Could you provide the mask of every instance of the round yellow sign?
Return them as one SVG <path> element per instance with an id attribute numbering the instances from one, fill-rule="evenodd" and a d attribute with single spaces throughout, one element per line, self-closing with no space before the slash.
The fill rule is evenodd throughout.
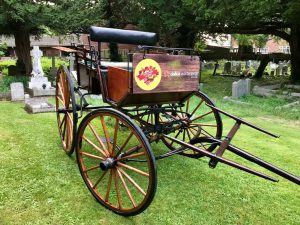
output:
<path id="1" fill-rule="evenodd" d="M 161 69 L 159 65 L 155 60 L 151 59 L 142 59 L 137 65 L 134 72 L 134 77 L 137 85 L 143 90 L 149 91 L 155 89 L 159 84 L 161 80 L 162 72 L 161 74 Z"/>

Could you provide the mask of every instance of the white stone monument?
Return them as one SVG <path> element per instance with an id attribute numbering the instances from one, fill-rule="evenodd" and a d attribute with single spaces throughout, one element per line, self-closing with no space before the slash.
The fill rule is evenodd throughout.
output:
<path id="1" fill-rule="evenodd" d="M 41 63 L 41 58 L 43 55 L 42 51 L 40 51 L 38 46 L 34 46 L 31 52 L 31 56 L 33 57 L 33 64 L 32 77 L 30 78 L 30 82 L 28 83 L 28 87 L 26 90 L 30 95 L 35 97 L 38 96 L 51 96 L 55 95 L 55 88 L 51 87 L 51 82 L 49 82 L 47 77 L 44 76 L 44 74 Z"/>
<path id="2" fill-rule="evenodd" d="M 12 83 L 10 84 L 11 90 L 11 101 L 24 101 L 25 94 L 24 93 L 24 88 L 23 83 L 19 82 L 14 82 L 16 83 Z"/>
<path id="3" fill-rule="evenodd" d="M 44 77 L 44 74 L 41 63 L 41 58 L 43 55 L 42 51 L 40 51 L 38 46 L 34 46 L 32 52 L 31 50 L 31 55 L 33 58 L 33 67 L 32 76 L 29 83 L 29 89 L 50 89 L 51 87 L 51 83 L 49 82 L 47 77 Z"/>

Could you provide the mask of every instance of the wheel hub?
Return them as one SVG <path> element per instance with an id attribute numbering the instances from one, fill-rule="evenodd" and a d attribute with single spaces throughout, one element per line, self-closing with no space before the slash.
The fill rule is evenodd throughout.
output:
<path id="1" fill-rule="evenodd" d="M 106 171 L 111 168 L 115 166 L 115 160 L 112 158 L 108 158 L 100 162 L 100 166 L 101 170 Z"/>

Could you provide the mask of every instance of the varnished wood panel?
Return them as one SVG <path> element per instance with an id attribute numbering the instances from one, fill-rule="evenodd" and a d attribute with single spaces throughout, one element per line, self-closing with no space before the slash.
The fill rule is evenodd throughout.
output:
<path id="1" fill-rule="evenodd" d="M 129 93 L 129 84 L 130 74 L 128 70 L 123 69 L 109 66 L 108 69 L 108 83 L 107 81 L 108 89 L 108 97 L 112 100 L 118 103 L 121 100 Z"/>
<path id="2" fill-rule="evenodd" d="M 180 92 L 197 91 L 199 88 L 199 79 L 200 61 L 198 56 L 177 55 L 149 54 L 144 55 L 148 58 L 154 60 L 160 65 L 162 75 L 161 80 L 157 87 L 150 91 L 146 91 L 140 88 L 137 84 L 134 78 L 134 72 L 136 67 L 141 60 L 143 60 L 144 54 L 140 53 L 133 54 L 133 76 L 132 81 L 133 89 L 133 93 L 159 93 L 176 92 Z"/>

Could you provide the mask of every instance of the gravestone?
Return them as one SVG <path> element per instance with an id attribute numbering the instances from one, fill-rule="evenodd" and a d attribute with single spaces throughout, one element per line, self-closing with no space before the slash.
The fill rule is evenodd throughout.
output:
<path id="1" fill-rule="evenodd" d="M 288 66 L 286 65 L 285 64 L 282 68 L 282 75 L 287 75 L 288 73 Z"/>
<path id="2" fill-rule="evenodd" d="M 214 69 L 214 64 L 212 63 L 207 63 L 206 66 L 207 69 L 210 70 Z"/>
<path id="3" fill-rule="evenodd" d="M 231 74 L 232 70 L 231 69 L 231 62 L 226 62 L 224 65 L 223 75 L 224 74 Z"/>
<path id="4" fill-rule="evenodd" d="M 45 97 L 36 97 L 34 98 L 30 98 L 25 100 L 25 110 L 30 113 L 35 113 L 50 112 L 54 112 L 55 110 L 55 106 L 49 103 L 47 98 Z"/>
<path id="5" fill-rule="evenodd" d="M 242 74 L 241 73 L 241 68 L 242 70 L 241 65 L 239 62 L 236 66 L 236 68 L 235 73 L 238 75 Z"/>
<path id="6" fill-rule="evenodd" d="M 53 76 L 56 76 L 58 70 L 55 65 L 55 56 L 52 56 L 52 65 L 50 69 L 49 74 Z"/>
<path id="7" fill-rule="evenodd" d="M 251 84 L 251 79 L 241 79 L 241 80 L 233 82 L 232 87 L 232 98 L 238 98 L 243 96 L 246 95 L 250 94 Z"/>
<path id="8" fill-rule="evenodd" d="M 19 82 L 15 82 L 17 83 L 11 83 L 10 87 L 11 89 L 11 101 L 23 101 L 24 99 L 25 94 L 24 93 L 24 88 L 23 83 Z"/>
<path id="9" fill-rule="evenodd" d="M 28 88 L 27 90 L 31 96 L 40 96 L 55 95 L 55 89 L 51 87 L 51 83 L 49 82 L 47 77 L 44 76 L 44 74 L 41 63 L 41 58 L 43 54 L 42 51 L 40 51 L 38 46 L 34 46 L 32 52 L 31 50 L 31 55 L 33 58 L 33 65 L 32 78 L 31 76 L 30 81 L 28 84 Z"/>
<path id="10" fill-rule="evenodd" d="M 69 61 L 69 69 L 70 73 L 72 71 L 74 71 L 74 64 L 76 57 L 75 59 L 75 54 L 74 53 L 70 53 L 70 54 L 67 58 Z"/>
<path id="11" fill-rule="evenodd" d="M 276 72 L 276 76 L 280 76 L 283 75 L 282 70 L 283 66 L 284 66 L 283 62 L 279 61 L 278 68 L 277 66 Z"/>

